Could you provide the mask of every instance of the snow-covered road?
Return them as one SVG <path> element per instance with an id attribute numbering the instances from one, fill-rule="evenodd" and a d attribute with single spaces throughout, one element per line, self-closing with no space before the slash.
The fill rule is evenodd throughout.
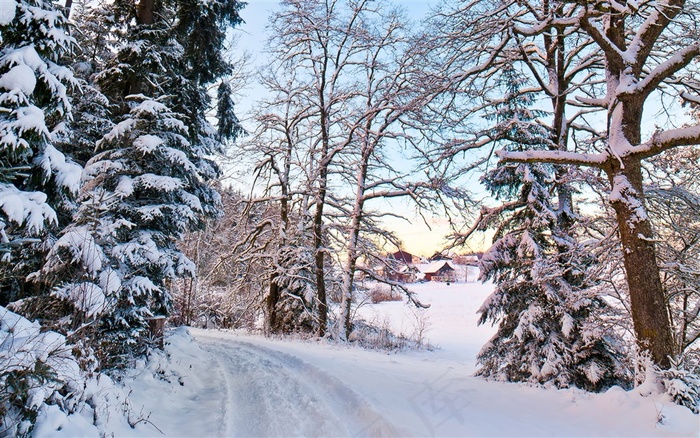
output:
<path id="1" fill-rule="evenodd" d="M 225 409 L 219 411 L 220 436 L 373 436 L 398 435 L 394 428 L 355 393 L 336 378 L 323 372 L 293 356 L 250 343 L 224 340 L 219 336 L 208 336 L 207 332 L 198 331 L 196 336 L 201 348 L 212 355 L 217 368 L 209 371 L 223 384 L 222 390 Z"/>
<path id="2" fill-rule="evenodd" d="M 189 329 L 197 345 L 213 362 L 209 377 L 222 385 L 220 398 L 229 406 L 225 412 L 210 412 L 210 420 L 222 423 L 222 428 L 209 434 L 221 436 L 491 436 L 652 436 L 657 437 L 698 436 L 697 417 L 685 410 L 654 397 L 645 397 L 616 388 L 602 394 L 592 394 L 577 390 L 557 390 L 486 381 L 469 375 L 469 363 L 454 358 L 447 351 L 386 353 L 330 344 L 323 341 L 301 341 L 277 340 L 238 333 Z"/>
<path id="3" fill-rule="evenodd" d="M 476 325 L 476 310 L 489 291 L 472 284 L 447 285 L 427 285 L 420 286 L 421 298 L 431 303 L 429 341 L 441 349 L 392 352 L 367 350 L 324 340 L 272 339 L 245 333 L 181 327 L 170 332 L 167 339 L 166 356 L 144 365 L 144 369 L 128 379 L 131 408 L 145 419 L 133 429 L 114 430 L 118 436 L 220 437 L 335 436 L 636 436 L 671 437 L 700 436 L 698 416 L 656 395 L 644 396 L 615 386 L 603 394 L 593 394 L 574 389 L 562 390 L 488 381 L 472 376 L 475 369 L 474 357 L 493 332 L 493 327 Z M 387 314 L 396 333 L 411 333 L 416 320 L 412 309 L 399 301 L 362 309 L 366 318 L 381 322 Z M 68 432 L 58 435 L 54 429 L 48 436 L 75 436 Z"/>

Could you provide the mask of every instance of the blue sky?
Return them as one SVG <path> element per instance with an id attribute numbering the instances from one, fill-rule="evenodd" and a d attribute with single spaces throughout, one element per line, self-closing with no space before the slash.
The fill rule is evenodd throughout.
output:
<path id="1" fill-rule="evenodd" d="M 388 208 L 392 211 L 402 211 L 411 223 L 395 218 L 390 218 L 385 221 L 387 228 L 395 231 L 404 242 L 404 249 L 415 255 L 431 255 L 445 244 L 443 237 L 450 232 L 447 219 L 440 217 L 427 217 L 430 228 L 424 223 L 423 219 L 416 215 L 406 203 L 399 201 L 393 201 Z M 252 54 L 253 69 L 264 65 L 266 56 L 262 53 L 267 35 L 265 29 L 269 16 L 278 6 L 278 1 L 249 0 L 247 6 L 240 12 L 246 23 L 236 29 L 239 51 L 246 50 Z M 406 0 L 394 2 L 403 6 L 410 18 L 418 21 L 429 13 L 431 8 L 437 5 L 440 1 L 434 0 L 427 1 Z M 241 117 L 245 123 L 246 113 L 264 93 L 264 89 L 253 81 L 244 91 L 238 105 Z M 478 239 L 474 242 L 473 250 L 482 250 L 485 242 Z M 249 124 L 246 129 L 255 129 Z"/>

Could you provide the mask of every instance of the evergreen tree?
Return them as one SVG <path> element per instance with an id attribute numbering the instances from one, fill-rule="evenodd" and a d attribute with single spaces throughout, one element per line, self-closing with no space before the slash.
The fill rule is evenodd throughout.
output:
<path id="1" fill-rule="evenodd" d="M 0 435 L 29 436 L 39 414 L 52 404 L 65 413 L 75 412 L 84 398 L 85 380 L 63 326 L 59 324 L 60 334 L 50 330 L 66 312 L 46 288 L 28 278 L 28 274 L 40 267 L 44 256 L 54 243 L 56 234 L 75 208 L 74 198 L 78 191 L 82 168 L 62 152 L 61 139 L 66 137 L 71 119 L 70 93 L 77 88 L 78 82 L 70 69 L 61 63 L 70 57 L 74 42 L 66 30 L 66 18 L 52 1 L 21 0 L 3 3 L 0 18 L 0 341 L 2 348 L 0 372 Z M 47 322 L 41 326 L 23 317 Z M 10 312 L 5 306 L 10 307 L 18 313 Z"/>
<path id="2" fill-rule="evenodd" d="M 173 103 L 173 109 L 184 114 L 187 118 L 192 141 L 208 145 L 219 152 L 223 152 L 223 139 L 234 140 L 243 131 L 235 115 L 230 87 L 224 79 L 231 74 L 232 67 L 222 52 L 226 46 L 226 30 L 243 22 L 238 14 L 243 4 L 236 0 L 217 0 L 204 2 L 196 0 L 181 0 L 175 7 L 176 20 L 172 28 L 176 39 L 183 49 L 173 85 L 175 99 Z M 205 116 L 211 108 L 211 98 L 207 90 L 208 85 L 221 81 L 217 94 L 218 104 L 216 114 L 219 122 L 218 137 Z"/>
<path id="3" fill-rule="evenodd" d="M 58 224 L 59 215 L 65 215 L 72 208 L 71 199 L 79 187 L 81 168 L 55 147 L 54 140 L 65 128 L 72 114 L 68 93 L 77 83 L 70 69 L 60 64 L 60 59 L 70 53 L 73 41 L 66 31 L 66 20 L 60 11 L 49 1 L 24 0 L 17 3 L 11 2 L 3 7 L 15 7 L 14 14 L 3 11 L 0 27 L 0 128 L 0 250 L 2 254 L 2 292 L 0 304 L 5 305 L 25 296 L 38 294 L 26 283 L 26 274 L 39 265 L 42 254 L 53 242 L 47 234 L 48 227 Z M 31 246 L 23 245 L 32 242 Z"/>
<path id="4" fill-rule="evenodd" d="M 231 97 L 231 87 L 226 81 L 222 81 L 217 90 L 217 118 L 218 122 L 217 129 L 217 140 L 222 142 L 226 139 L 234 140 L 240 135 L 245 133 L 234 111 L 234 103 Z"/>
<path id="5" fill-rule="evenodd" d="M 97 87 L 95 81 L 96 76 L 105 69 L 106 64 L 113 56 L 110 45 L 111 31 L 117 24 L 114 15 L 105 4 L 81 0 L 73 3 L 72 34 L 78 44 L 71 59 L 73 72 L 80 81 L 80 87 L 73 100 L 73 119 L 65 133 L 59 140 L 62 150 L 83 166 L 95 154 L 95 145 L 114 125 L 112 118 L 112 105 Z"/>
<path id="6" fill-rule="evenodd" d="M 484 184 L 496 198 L 506 201 L 502 206 L 483 210 L 479 227 L 495 227 L 494 243 L 481 260 L 482 280 L 493 280 L 497 288 L 480 309 L 480 324 L 490 320 L 499 323 L 497 333 L 481 350 L 478 357 L 481 367 L 476 374 L 501 380 L 552 384 L 558 387 L 576 386 L 588 390 L 600 390 L 625 380 L 617 359 L 614 340 L 603 334 L 596 319 L 606 305 L 595 293 L 595 279 L 589 278 L 588 270 L 595 262 L 576 242 L 571 229 L 562 229 L 560 215 L 574 213 L 559 211 L 551 198 L 554 170 L 550 165 L 521 163 L 517 164 L 500 164 L 481 179 Z M 529 109 L 533 100 L 522 91 L 524 80 L 512 69 L 502 72 L 502 84 L 506 95 L 491 116 L 497 121 L 493 135 L 503 141 L 507 150 L 545 149 L 548 133 L 535 120 L 546 115 Z"/>
<path id="7" fill-rule="evenodd" d="M 92 234 L 104 249 L 111 264 L 100 276 L 116 277 L 121 284 L 114 301 L 114 310 L 103 320 L 104 338 L 110 339 L 110 347 L 122 346 L 131 349 L 129 343 L 142 338 L 147 325 L 146 318 L 155 314 L 168 315 L 171 305 L 166 282 L 177 277 L 194 275 L 194 265 L 175 247 L 176 240 L 186 231 L 198 228 L 204 217 L 215 215 L 220 196 L 204 182 L 211 178 L 209 166 L 200 166 L 205 161 L 202 153 L 191 145 L 186 137 L 186 129 L 178 114 L 172 112 L 163 102 L 137 96 L 130 116 L 118 124 L 98 145 L 102 151 L 87 163 L 86 172 L 89 182 L 96 183 L 83 204 L 83 218 L 98 216 L 99 222 Z"/>
<path id="8" fill-rule="evenodd" d="M 133 4 L 127 0 L 93 8 L 82 28 L 86 36 L 100 34 L 89 17 L 107 16 L 111 33 L 106 39 L 116 43 L 117 49 L 112 56 L 101 54 L 98 44 L 79 61 L 89 83 L 94 82 L 97 88 L 86 87 L 96 100 L 81 107 L 81 122 L 95 121 L 93 132 L 84 128 L 72 131 L 76 152 L 85 151 L 78 143 L 89 145 L 99 131 L 111 127 L 97 143 L 97 150 L 87 162 L 83 178 L 83 195 L 73 221 L 51 252 L 40 274 L 53 285 L 53 296 L 71 308 L 68 319 L 72 330 L 82 330 L 87 352 L 96 351 L 101 367 L 123 367 L 131 357 L 143 354 L 148 346 L 146 333 L 149 316 L 170 314 L 171 306 L 169 282 L 176 278 L 194 276 L 194 265 L 175 245 L 183 233 L 201 228 L 205 219 L 218 215 L 220 196 L 207 182 L 219 175 L 219 170 L 211 155 L 223 151 L 221 139 L 238 135 L 235 127 L 220 138 L 205 117 L 211 105 L 206 87 L 228 71 L 222 53 L 226 25 L 238 23 L 238 2 L 229 2 L 230 11 L 215 2 L 206 6 L 195 3 L 179 2 L 174 4 L 159 2 Z M 192 49 L 192 33 L 206 33 L 207 46 Z M 210 26 L 193 32 L 191 26 Z M 222 114 L 236 120 L 229 105 L 230 114 Z M 200 60 L 201 51 L 210 51 Z"/>

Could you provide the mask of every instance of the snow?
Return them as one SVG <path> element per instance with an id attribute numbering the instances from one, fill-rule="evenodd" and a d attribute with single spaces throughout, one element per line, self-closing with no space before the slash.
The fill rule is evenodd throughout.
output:
<path id="1" fill-rule="evenodd" d="M 145 154 L 151 153 L 159 147 L 159 146 L 165 142 L 159 137 L 154 135 L 143 135 L 134 140 L 133 144 L 135 148 Z"/>
<path id="2" fill-rule="evenodd" d="M 512 151 L 502 149 L 495 152 L 496 156 L 502 161 L 519 162 L 537 162 L 552 163 L 573 164 L 587 166 L 600 166 L 605 163 L 608 157 L 606 153 L 596 154 L 585 154 L 573 152 L 544 150 Z"/>
<path id="3" fill-rule="evenodd" d="M 112 426 L 109 432 L 119 436 L 661 436 L 698 436 L 698 416 L 664 399 L 614 387 L 599 395 L 576 390 L 554 390 L 519 384 L 495 382 L 473 377 L 476 353 L 495 331 L 491 326 L 476 326 L 478 308 L 494 287 L 477 283 L 427 283 L 409 285 L 421 301 L 432 304 L 423 317 L 428 319 L 426 336 L 433 349 L 390 352 L 364 349 L 317 340 L 269 339 L 248 333 L 179 328 L 169 332 L 166 349 L 170 357 L 160 356 L 148 364 L 141 363 L 124 381 L 131 393 L 130 402 L 134 417 L 146 418 L 133 428 Z M 409 335 L 416 327 L 415 309 L 401 301 L 360 306 L 358 313 L 365 318 L 383 321 L 396 332 Z M 79 427 L 81 417 L 57 430 L 42 427 L 40 436 L 97 436 L 97 431 Z"/>
<path id="4" fill-rule="evenodd" d="M 174 165 L 181 166 L 185 171 L 195 173 L 199 173 L 199 171 L 195 165 L 191 162 L 187 156 L 183 151 L 168 147 L 163 148 L 163 153 L 166 158 L 171 161 Z"/>
<path id="5" fill-rule="evenodd" d="M 180 195 L 184 204 L 188 205 L 192 210 L 199 211 L 203 211 L 202 205 L 199 197 L 195 195 L 188 192 L 183 191 Z"/>
<path id="6" fill-rule="evenodd" d="M 117 272 L 111 269 L 112 268 L 107 268 L 100 273 L 99 280 L 100 287 L 101 287 L 105 294 L 109 295 L 113 294 L 118 291 L 121 286 L 121 280 Z"/>
<path id="7" fill-rule="evenodd" d="M 102 139 L 97 142 L 97 149 L 101 148 L 105 142 L 112 142 L 130 132 L 133 130 L 137 123 L 137 121 L 133 119 L 127 119 L 122 121 L 113 127 L 111 131 L 107 134 Z"/>
<path id="8" fill-rule="evenodd" d="M 2 65 L 13 64 L 18 65 L 25 64 L 35 71 L 39 70 L 44 66 L 44 62 L 39 55 L 33 45 L 27 45 L 13 50 L 3 57 L 0 63 Z"/>
<path id="9" fill-rule="evenodd" d="M 453 269 L 456 269 L 454 265 L 449 261 L 443 260 L 437 260 L 439 261 L 434 261 L 428 264 L 419 264 L 415 266 L 420 272 L 424 274 L 429 272 L 430 274 L 435 273 L 441 269 L 442 267 L 446 265 Z"/>
<path id="10" fill-rule="evenodd" d="M 44 169 L 45 173 L 50 175 L 54 170 L 56 174 L 56 183 L 60 186 L 65 188 L 74 194 L 78 193 L 83 170 L 81 166 L 71 161 L 67 160 L 65 156 L 53 146 L 49 144 L 45 149 L 39 161 L 40 166 Z"/>
<path id="11" fill-rule="evenodd" d="M 27 131 L 34 131 L 37 133 L 42 134 L 48 137 L 50 135 L 45 124 L 44 112 L 39 108 L 33 105 L 30 105 L 25 107 L 21 107 L 16 110 L 16 122 L 6 124 L 10 126 L 16 127 L 20 134 L 21 134 Z"/>
<path id="12" fill-rule="evenodd" d="M 0 364 L 3 370 L 2 379 L 6 378 L 7 373 L 29 369 L 34 369 L 37 361 L 43 362 L 49 369 L 60 370 L 61 375 L 56 375 L 55 379 L 78 380 L 79 372 L 77 363 L 66 359 L 70 350 L 65 343 L 65 338 L 56 332 L 48 331 L 41 331 L 40 324 L 28 320 L 0 306 Z M 37 392 L 34 397 L 37 401 L 41 394 Z M 45 391 L 51 388 L 43 387 Z"/>
<path id="13" fill-rule="evenodd" d="M 631 217 L 629 220 L 629 227 L 634 228 L 636 223 L 647 219 L 646 209 L 640 200 L 637 192 L 631 184 L 626 176 L 622 175 L 615 175 L 613 178 L 613 183 L 609 197 L 610 202 L 622 202 L 627 205 L 627 209 L 631 211 Z"/>
<path id="14" fill-rule="evenodd" d="M 91 274 L 95 274 L 102 269 L 103 264 L 104 255 L 100 247 L 94 240 L 90 229 L 86 226 L 72 228 L 62 236 L 55 244 L 52 252 L 57 252 L 64 248 L 73 256 L 73 262 L 80 262 L 81 266 Z"/>
<path id="15" fill-rule="evenodd" d="M 37 233 L 43 230 L 46 223 L 54 223 L 58 220 L 55 211 L 46 203 L 47 197 L 45 193 L 41 192 L 24 192 L 9 184 L 0 183 L 0 208 L 10 221 L 20 224 L 26 223 L 26 227 L 29 233 Z"/>
<path id="16" fill-rule="evenodd" d="M 7 90 L 19 90 L 26 95 L 31 95 L 35 88 L 37 82 L 33 70 L 28 66 L 24 64 L 20 64 L 15 66 L 6 73 L 0 76 L 0 88 L 3 88 Z"/>
<path id="17" fill-rule="evenodd" d="M 106 303 L 106 298 L 103 290 L 98 286 L 89 282 L 83 282 L 81 283 L 68 285 L 55 291 L 54 295 L 59 297 L 73 304 L 75 308 L 84 313 L 86 317 L 90 318 L 101 313 L 105 309 Z"/>
<path id="18" fill-rule="evenodd" d="M 134 190 L 134 186 L 133 179 L 130 177 L 125 175 L 121 175 L 118 181 L 119 181 L 115 189 L 116 193 L 123 197 L 128 197 L 132 195 Z"/>
<path id="19" fill-rule="evenodd" d="M 177 190 L 183 187 L 183 182 L 180 178 L 158 175 L 150 173 L 145 173 L 134 178 L 133 183 L 138 186 L 148 189 L 153 189 L 171 192 L 172 191 Z"/>
<path id="20" fill-rule="evenodd" d="M 8 25 L 12 22 L 14 18 L 16 13 L 17 3 L 13 0 L 0 0 L 0 26 L 4 26 Z"/>
<path id="21" fill-rule="evenodd" d="M 137 276 L 130 280 L 127 284 L 129 288 L 135 292 L 135 295 L 146 295 L 150 291 L 158 291 L 159 287 L 152 282 L 149 278 L 141 276 Z"/>

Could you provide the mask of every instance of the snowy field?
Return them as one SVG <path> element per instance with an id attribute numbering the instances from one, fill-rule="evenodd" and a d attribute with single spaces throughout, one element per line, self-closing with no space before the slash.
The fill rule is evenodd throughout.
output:
<path id="1" fill-rule="evenodd" d="M 643 397 L 636 392 L 613 388 L 603 394 L 591 394 L 576 390 L 543 389 L 517 384 L 490 382 L 470 376 L 475 369 L 474 356 L 495 329 L 476 326 L 476 312 L 492 288 L 478 283 L 425 283 L 412 286 L 421 300 L 432 305 L 426 312 L 417 312 L 401 301 L 362 306 L 358 312 L 363 318 L 391 326 L 395 332 L 411 335 L 418 326 L 433 349 L 392 353 L 329 344 L 324 341 L 275 340 L 247 334 L 179 328 L 168 334 L 169 365 L 152 363 L 149 371 L 160 371 L 160 379 L 144 368 L 129 380 L 131 407 L 144 418 L 133 429 L 124 424 L 114 431 L 116 436 L 662 436 L 699 436 L 699 417 L 658 397 Z M 66 423 L 46 425 L 35 432 L 37 436 L 93 436 L 87 421 Z"/>

